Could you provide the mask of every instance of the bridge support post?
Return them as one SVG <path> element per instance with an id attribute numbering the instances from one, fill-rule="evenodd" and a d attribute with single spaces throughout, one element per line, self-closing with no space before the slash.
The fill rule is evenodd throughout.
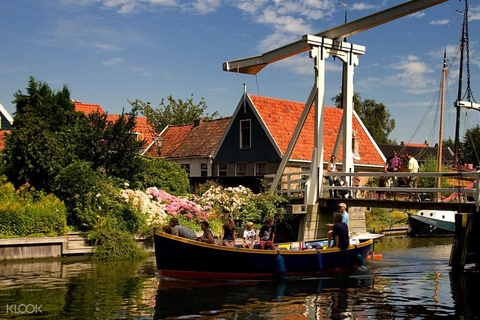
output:
<path id="1" fill-rule="evenodd" d="M 465 213 L 457 213 L 455 216 L 455 232 L 451 255 L 450 258 L 450 265 L 454 271 L 459 271 L 463 270 L 467 260 L 469 245 L 469 239 L 473 223 L 473 214 Z"/>

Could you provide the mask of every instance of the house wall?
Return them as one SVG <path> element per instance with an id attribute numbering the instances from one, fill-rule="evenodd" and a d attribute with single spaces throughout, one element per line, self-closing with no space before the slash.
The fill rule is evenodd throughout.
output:
<path id="1" fill-rule="evenodd" d="M 281 160 L 264 130 L 258 121 L 249 104 L 244 111 L 243 107 L 237 114 L 214 160 L 214 163 L 225 163 L 244 162 L 253 164 L 256 162 L 280 162 Z M 246 120 L 251 119 L 251 147 L 247 149 L 240 149 L 240 120 Z"/>
<path id="2" fill-rule="evenodd" d="M 181 165 L 187 165 L 187 163 L 190 167 L 189 177 L 201 177 L 201 165 L 206 163 L 207 167 L 207 176 L 212 176 L 212 164 L 210 158 L 207 158 L 203 157 L 202 158 L 198 158 L 176 159 L 170 159 L 167 161 L 171 161 L 177 163 Z"/>

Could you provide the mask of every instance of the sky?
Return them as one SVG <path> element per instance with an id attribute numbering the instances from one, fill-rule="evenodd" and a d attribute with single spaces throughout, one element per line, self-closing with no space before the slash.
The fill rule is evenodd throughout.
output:
<path id="1" fill-rule="evenodd" d="M 47 83 L 53 90 L 60 90 L 65 84 L 71 92 L 71 98 L 86 103 L 99 104 L 111 115 L 132 109 L 127 100 L 149 102 L 157 108 L 162 99 L 170 95 L 175 99 L 187 100 L 193 93 L 193 102 L 197 104 L 204 97 L 209 115 L 216 111 L 222 116 L 231 116 L 242 96 L 245 82 L 248 93 L 301 102 L 306 101 L 314 82 L 313 60 L 305 53 L 269 65 L 255 76 L 222 71 L 222 62 L 258 55 L 299 40 L 306 34 L 316 34 L 342 24 L 346 15 L 349 22 L 404 2 L 391 0 L 336 1 L 332 0 L 196 0 L 192 1 L 170 0 L 1 0 L 0 8 L 0 103 L 14 116 L 14 94 L 18 91 L 25 92 L 30 76 Z M 465 1 L 451 0 L 446 2 L 349 37 L 346 41 L 365 47 L 365 54 L 359 57 L 354 76 L 354 91 L 359 93 L 362 99 L 372 99 L 385 105 L 396 125 L 389 138 L 399 142 L 436 144 L 439 138 L 440 88 L 444 50 L 446 50 L 449 67 L 446 85 L 443 139 L 455 137 L 455 110 L 453 103 L 457 97 L 459 49 Z M 469 0 L 469 36 L 470 80 L 473 97 L 480 103 L 480 33 L 480 3 L 476 0 Z M 341 63 L 329 57 L 327 61 L 325 104 L 333 107 L 332 98 L 341 91 Z M 461 138 L 466 129 L 479 125 L 480 113 L 475 110 L 462 110 Z"/>

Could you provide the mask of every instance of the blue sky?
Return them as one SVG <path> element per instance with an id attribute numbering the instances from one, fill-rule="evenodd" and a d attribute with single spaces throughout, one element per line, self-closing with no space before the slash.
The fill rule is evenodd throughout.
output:
<path id="1" fill-rule="evenodd" d="M 222 72 L 222 62 L 260 54 L 300 39 L 303 34 L 315 34 L 343 23 L 345 10 L 350 21 L 404 2 L 389 0 L 342 1 L 346 6 L 332 0 L 253 0 L 241 1 L 201 0 L 191 1 L 169 0 L 3 0 L 0 4 L 0 102 L 10 113 L 14 114 L 13 95 L 17 90 L 25 91 L 30 76 L 47 83 L 56 91 L 66 84 L 70 90 L 72 99 L 99 104 L 112 115 L 131 108 L 126 99 L 148 101 L 155 107 L 170 94 L 176 99 L 188 99 L 193 92 L 195 104 L 204 96 L 210 113 L 217 111 L 224 116 L 232 115 L 242 95 L 244 82 L 249 93 L 296 101 L 305 101 L 313 84 L 313 62 L 306 53 L 269 65 L 256 76 Z M 390 138 L 400 141 L 420 143 L 426 139 L 432 145 L 438 142 L 438 101 L 435 97 L 440 85 L 444 47 L 450 62 L 455 61 L 454 54 L 460 42 L 462 17 L 456 10 L 464 11 L 464 1 L 450 1 L 350 37 L 348 42 L 366 46 L 366 51 L 355 70 L 354 86 L 363 99 L 373 99 L 386 105 L 397 125 Z M 480 1 L 469 0 L 471 87 L 475 98 L 480 102 L 480 59 L 478 55 L 480 43 Z M 457 95 L 458 64 L 452 64 L 447 83 L 444 137 L 454 137 L 455 113 L 453 102 Z M 341 90 L 341 63 L 329 58 L 327 67 L 326 104 L 333 105 L 331 98 Z M 462 131 L 479 123 L 479 111 L 470 111 L 462 119 Z"/>

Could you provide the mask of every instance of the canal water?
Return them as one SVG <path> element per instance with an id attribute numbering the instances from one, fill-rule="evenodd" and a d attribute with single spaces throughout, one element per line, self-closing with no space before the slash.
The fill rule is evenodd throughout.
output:
<path id="1" fill-rule="evenodd" d="M 383 260 L 375 260 L 368 264 L 368 270 L 319 277 L 276 280 L 203 282 L 185 281 L 158 278 L 154 256 L 136 262 L 95 262 L 84 259 L 66 259 L 58 260 L 0 263 L 0 319 L 266 319 L 353 319 L 360 318 L 387 319 L 480 318 L 480 286 L 480 274 L 472 271 L 453 273 L 448 265 L 452 239 L 420 239 L 405 237 L 386 237 L 375 243 L 375 252 L 383 255 Z M 235 263 L 230 261 L 205 261 L 205 263 Z"/>

